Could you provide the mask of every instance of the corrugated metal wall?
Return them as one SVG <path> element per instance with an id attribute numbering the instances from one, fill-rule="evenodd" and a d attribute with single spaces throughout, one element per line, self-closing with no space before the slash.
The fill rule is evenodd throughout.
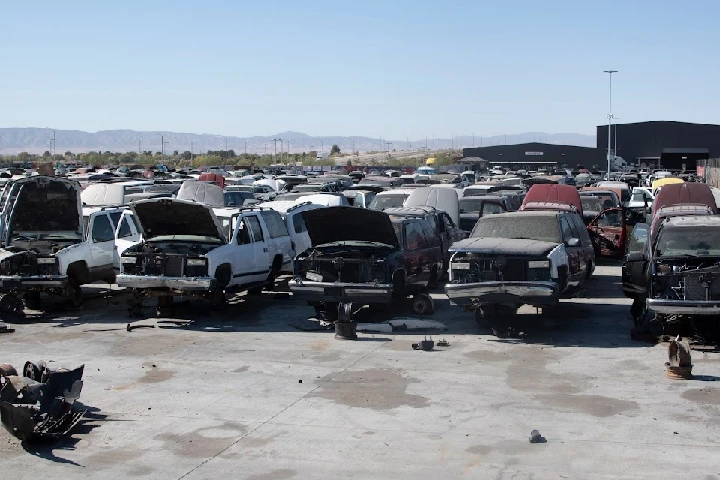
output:
<path id="1" fill-rule="evenodd" d="M 716 188 L 720 188 L 720 158 L 712 158 L 707 160 L 704 170 L 704 176 L 705 182 L 711 186 Z"/>

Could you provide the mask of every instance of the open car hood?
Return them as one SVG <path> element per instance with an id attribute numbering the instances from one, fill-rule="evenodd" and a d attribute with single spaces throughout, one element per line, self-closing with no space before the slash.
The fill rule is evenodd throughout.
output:
<path id="1" fill-rule="evenodd" d="M 383 212 L 343 206 L 337 206 L 306 211 L 302 213 L 313 246 L 321 245 L 334 242 L 353 241 L 379 242 L 399 248 L 398 240 L 388 214 Z"/>
<path id="2" fill-rule="evenodd" d="M 131 203 L 130 207 L 136 217 L 144 239 L 151 240 L 155 237 L 173 235 L 190 235 L 217 238 L 225 242 L 225 237 L 219 224 L 210 207 L 199 203 L 174 199 L 161 198 L 141 201 Z"/>

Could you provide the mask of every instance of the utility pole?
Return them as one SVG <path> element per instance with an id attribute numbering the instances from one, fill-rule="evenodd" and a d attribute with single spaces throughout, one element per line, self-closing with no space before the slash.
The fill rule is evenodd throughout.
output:
<path id="1" fill-rule="evenodd" d="M 429 149 L 428 148 L 428 137 L 429 136 L 425 135 L 425 150 Z"/>
<path id="2" fill-rule="evenodd" d="M 195 163 L 194 162 L 194 140 L 191 140 L 191 164 Z"/>
<path id="3" fill-rule="evenodd" d="M 389 156 L 390 153 L 390 147 L 392 144 L 392 142 L 385 142 L 385 143 L 387 147 L 387 152 Z"/>
<path id="4" fill-rule="evenodd" d="M 475 145 L 475 136 L 473 132 L 472 137 L 472 146 L 474 149 Z"/>
<path id="5" fill-rule="evenodd" d="M 604 73 L 609 73 L 609 102 L 608 125 L 608 136 L 607 159 L 607 180 L 610 180 L 611 162 L 611 133 L 613 115 L 612 112 L 612 74 L 619 72 L 615 70 L 605 70 Z"/>
<path id="6" fill-rule="evenodd" d="M 408 145 L 408 151 L 412 150 L 411 149 L 411 146 L 409 141 L 409 137 L 406 137 L 407 147 Z"/>
<path id="7" fill-rule="evenodd" d="M 161 152 L 162 156 L 163 164 L 165 164 L 165 144 L 164 137 L 165 136 L 161 135 Z"/>
<path id="8" fill-rule="evenodd" d="M 282 140 L 278 138 L 275 138 L 271 140 L 274 142 L 274 162 L 277 162 L 277 142 Z M 282 143 L 281 144 L 281 150 L 282 148 Z"/>
<path id="9" fill-rule="evenodd" d="M 223 136 L 223 137 L 225 141 L 225 146 L 224 157 L 225 157 L 224 161 L 224 165 L 226 165 L 228 160 L 228 150 L 227 137 Z"/>
<path id="10" fill-rule="evenodd" d="M 245 139 L 245 143 L 244 152 L 245 156 L 247 156 L 247 139 Z"/>
<path id="11" fill-rule="evenodd" d="M 138 140 L 138 154 L 140 155 L 142 154 L 141 147 L 141 140 Z"/>

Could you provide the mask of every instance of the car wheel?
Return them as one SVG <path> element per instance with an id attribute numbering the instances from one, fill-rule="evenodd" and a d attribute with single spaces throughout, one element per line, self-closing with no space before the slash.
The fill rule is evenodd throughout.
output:
<path id="1" fill-rule="evenodd" d="M 11 314 L 18 314 L 22 313 L 23 309 L 23 305 L 19 298 L 14 294 L 4 294 L 0 299 L 0 313 Z"/>
<path id="2" fill-rule="evenodd" d="M 83 302 L 83 294 L 80 286 L 75 279 L 70 278 L 67 283 L 64 290 L 64 295 L 67 302 L 71 307 L 80 307 Z"/>
<path id="3" fill-rule="evenodd" d="M 431 315 L 434 311 L 434 303 L 433 298 L 426 294 L 418 294 L 413 297 L 412 302 L 412 310 L 414 314 L 421 315 Z"/>

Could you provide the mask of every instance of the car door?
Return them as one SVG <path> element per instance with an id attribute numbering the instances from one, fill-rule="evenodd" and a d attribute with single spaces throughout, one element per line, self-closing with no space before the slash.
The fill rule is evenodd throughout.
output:
<path id="1" fill-rule="evenodd" d="M 252 236 L 252 271 L 250 276 L 251 282 L 261 282 L 266 281 L 270 272 L 271 261 L 270 250 L 268 246 L 269 236 L 262 228 L 260 219 L 257 214 L 249 214 L 243 218 L 250 231 Z"/>
<path id="2" fill-rule="evenodd" d="M 120 270 L 120 256 L 129 247 L 137 243 L 141 240 L 141 235 L 135 221 L 134 216 L 130 210 L 122 212 L 118 225 L 115 231 L 115 244 L 113 252 L 113 266 L 116 274 L 118 274 Z"/>
<path id="3" fill-rule="evenodd" d="M 88 264 L 88 270 L 90 281 L 105 280 L 111 280 L 114 276 L 113 259 L 114 255 L 115 239 L 115 230 L 111 220 L 107 213 L 103 212 L 98 212 L 90 217 L 89 229 L 90 233 L 89 241 L 90 247 L 90 257 Z"/>
<path id="4" fill-rule="evenodd" d="M 594 219 L 589 223 L 587 227 L 594 245 L 596 255 L 615 258 L 622 258 L 625 252 L 626 226 L 626 219 L 623 209 L 617 207 L 607 209 L 603 211 Z"/>
<path id="5" fill-rule="evenodd" d="M 250 284 L 254 281 L 252 275 L 254 271 L 253 259 L 254 253 L 253 237 L 248 225 L 245 221 L 245 216 L 232 216 L 230 223 L 233 233 L 231 242 L 233 246 L 231 258 L 232 268 L 232 277 L 229 286 Z"/>
<path id="6" fill-rule="evenodd" d="M 575 230 L 572 222 L 566 214 L 560 217 L 560 226 L 563 240 L 568 258 L 568 283 L 571 285 L 578 285 L 582 280 L 586 270 L 586 266 L 584 261 L 583 248 L 579 238 L 579 234 Z"/>
<path id="7" fill-rule="evenodd" d="M 646 294 L 646 272 L 648 263 L 647 260 L 649 225 L 644 223 L 637 223 L 630 236 L 627 249 L 622 267 L 622 286 L 624 294 L 630 298 L 643 298 Z"/>

